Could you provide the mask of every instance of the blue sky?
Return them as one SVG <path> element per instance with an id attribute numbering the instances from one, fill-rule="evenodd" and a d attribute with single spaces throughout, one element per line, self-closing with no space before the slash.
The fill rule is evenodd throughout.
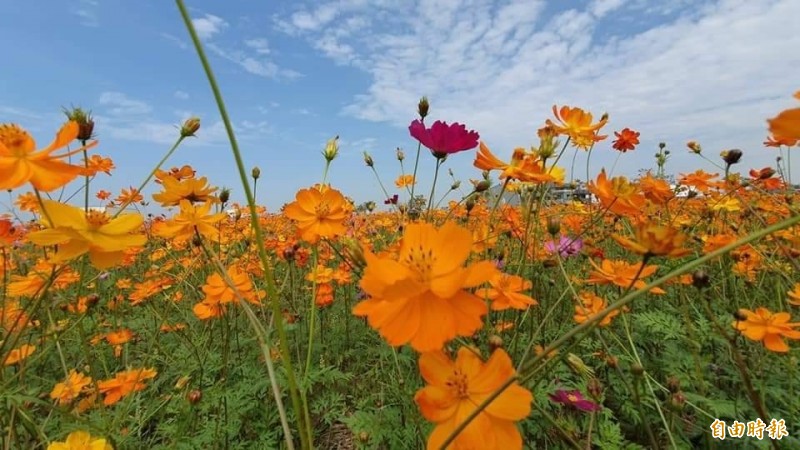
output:
<path id="1" fill-rule="evenodd" d="M 673 173 L 714 168 L 686 152 L 685 142 L 695 138 L 713 160 L 723 148 L 741 148 L 746 152 L 739 170 L 773 165 L 777 153 L 760 145 L 766 135 L 765 119 L 794 104 L 791 94 L 800 88 L 793 74 L 800 65 L 800 35 L 795 32 L 800 3 L 795 0 L 671 0 L 505 1 L 477 0 L 187 1 L 232 114 L 247 166 L 260 166 L 259 199 L 273 211 L 290 200 L 297 189 L 320 181 L 323 163 L 320 153 L 329 137 L 340 135 L 341 156 L 333 163 L 330 182 L 358 202 L 384 199 L 371 173 L 363 166 L 362 151 L 370 151 L 390 193 L 399 170 L 394 149 L 401 146 L 410 160 L 417 146 L 406 132 L 420 96 L 427 95 L 432 103 L 430 122 L 437 119 L 467 123 L 502 158 L 508 158 L 513 147 L 535 144 L 535 132 L 551 114 L 552 104 L 582 106 L 599 116 L 607 110 L 611 117 L 607 133 L 629 127 L 641 132 L 641 147 L 621 158 L 614 172 L 634 176 L 639 168 L 653 168 L 657 142 L 666 142 L 673 153 L 667 169 Z M 137 186 L 177 136 L 177 124 L 192 114 L 201 117 L 203 125 L 198 137 L 180 149 L 166 166 L 191 165 L 215 185 L 233 187 L 233 200 L 242 200 L 242 192 L 215 104 L 173 1 L 42 0 L 9 3 L 0 17 L 0 39 L 4 44 L 0 89 L 0 122 L 15 122 L 30 130 L 43 146 L 63 121 L 62 107 L 74 105 L 93 110 L 100 145 L 95 152 L 112 157 L 119 169 L 110 177 L 101 174 L 92 190 Z M 464 183 L 480 174 L 472 167 L 473 152 L 453 156 L 446 163 Z M 592 157 L 592 172 L 611 166 L 616 155 L 608 140 L 597 146 Z M 423 154 L 420 191 L 427 192 L 433 169 L 433 158 Z M 581 153 L 578 174 L 584 173 Z"/>

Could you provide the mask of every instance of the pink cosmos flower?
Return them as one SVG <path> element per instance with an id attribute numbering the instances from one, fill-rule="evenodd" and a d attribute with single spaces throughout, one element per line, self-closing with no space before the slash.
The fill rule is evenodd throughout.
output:
<path id="1" fill-rule="evenodd" d="M 552 402 L 563 404 L 585 412 L 597 411 L 601 409 L 600 405 L 584 398 L 580 391 L 576 390 L 572 390 L 568 391 L 563 389 L 559 389 L 553 394 L 549 395 Z"/>
<path id="2" fill-rule="evenodd" d="M 472 130 L 467 130 L 465 125 L 457 123 L 453 123 L 449 125 L 445 122 L 437 121 L 428 129 L 421 120 L 414 120 L 409 127 L 410 134 L 423 145 L 432 151 L 437 158 L 442 158 L 447 155 L 458 152 L 472 149 L 478 146 L 478 142 L 480 137 L 478 133 Z"/>

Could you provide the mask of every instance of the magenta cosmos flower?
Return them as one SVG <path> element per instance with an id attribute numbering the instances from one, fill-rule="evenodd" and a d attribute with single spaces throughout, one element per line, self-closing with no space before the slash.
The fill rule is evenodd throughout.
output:
<path id="1" fill-rule="evenodd" d="M 553 394 L 549 395 L 551 401 L 575 408 L 581 411 L 588 412 L 597 411 L 601 409 L 600 405 L 584 398 L 580 391 L 576 390 L 572 390 L 568 391 L 563 389 L 559 389 Z"/>
<path id="2" fill-rule="evenodd" d="M 465 125 L 457 123 L 453 123 L 449 125 L 445 122 L 437 121 L 428 129 L 421 120 L 414 120 L 409 127 L 410 134 L 423 145 L 432 151 L 437 158 L 441 158 L 447 155 L 458 152 L 472 149 L 478 146 L 479 134 L 472 130 L 467 130 Z"/>

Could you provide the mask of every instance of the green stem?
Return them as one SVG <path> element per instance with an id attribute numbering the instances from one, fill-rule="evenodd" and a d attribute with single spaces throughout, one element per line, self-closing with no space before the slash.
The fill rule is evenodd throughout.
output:
<path id="1" fill-rule="evenodd" d="M 437 157 L 436 162 L 436 167 L 433 181 L 432 183 L 430 195 L 428 201 L 428 206 L 427 210 L 429 217 L 431 212 L 433 204 L 433 198 L 435 194 L 435 189 L 438 177 L 439 170 L 441 166 L 442 159 Z M 412 201 L 413 203 L 413 196 Z"/>
<path id="2" fill-rule="evenodd" d="M 259 258 L 262 264 L 276 330 L 278 334 L 281 353 L 284 357 L 280 359 L 284 364 L 290 396 L 300 432 L 301 448 L 310 449 L 312 444 L 310 424 L 305 423 L 299 390 L 291 360 L 287 337 L 282 318 L 280 303 L 280 298 L 276 289 L 273 273 L 264 242 L 263 231 L 259 223 L 259 219 L 253 194 L 250 187 L 239 147 L 223 98 L 208 60 L 183 0 L 175 0 L 185 25 L 190 35 L 214 96 L 230 142 L 232 151 L 249 206 L 251 225 L 253 230 Z"/>

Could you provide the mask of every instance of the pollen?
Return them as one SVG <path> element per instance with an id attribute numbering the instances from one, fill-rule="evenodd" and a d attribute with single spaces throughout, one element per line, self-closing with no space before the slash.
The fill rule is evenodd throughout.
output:
<path id="1" fill-rule="evenodd" d="M 31 135 L 15 124 L 2 124 L 0 127 L 0 143 L 14 154 L 21 155 L 27 153 L 35 148 Z"/>

